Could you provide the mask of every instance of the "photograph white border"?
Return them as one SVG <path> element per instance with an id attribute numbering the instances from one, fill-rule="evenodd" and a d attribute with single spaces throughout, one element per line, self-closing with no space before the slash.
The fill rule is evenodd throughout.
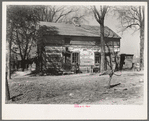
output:
<path id="1" fill-rule="evenodd" d="M 74 119 L 122 119 L 147 119 L 147 57 L 148 59 L 147 48 L 148 44 L 147 37 L 147 28 L 148 30 L 147 19 L 148 15 L 147 10 L 147 2 L 12 2 L 8 1 L 10 2 L 2 2 L 2 119 L 14 120 L 15 119 L 22 119 L 26 120 L 31 119 L 37 120 L 44 119 Z M 99 5 L 97 4 L 104 5 L 144 5 L 145 7 L 145 18 L 146 16 L 145 23 L 145 39 L 144 59 L 145 63 L 144 74 L 144 101 L 143 105 L 92 105 L 91 104 L 89 108 L 74 108 L 74 105 L 63 105 L 43 104 L 5 104 L 5 73 L 6 53 L 6 6 L 9 5 L 50 5 L 49 4 L 55 5 L 53 4 L 59 5 Z"/>

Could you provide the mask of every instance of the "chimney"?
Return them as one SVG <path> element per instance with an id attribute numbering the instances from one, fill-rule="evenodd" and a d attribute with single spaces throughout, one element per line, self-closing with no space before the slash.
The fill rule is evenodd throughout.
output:
<path id="1" fill-rule="evenodd" d="M 79 19 L 78 17 L 74 17 L 72 20 L 72 22 L 76 27 L 80 27 L 81 25 L 80 26 L 79 22 L 78 18 Z"/>

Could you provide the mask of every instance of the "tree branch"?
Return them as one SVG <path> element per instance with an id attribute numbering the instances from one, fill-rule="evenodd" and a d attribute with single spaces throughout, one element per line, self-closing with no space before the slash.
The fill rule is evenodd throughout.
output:
<path id="1" fill-rule="evenodd" d="M 74 11 L 71 10 L 67 12 L 68 13 L 63 14 L 63 10 L 60 15 L 55 21 L 55 23 L 63 16 L 65 16 Z"/>

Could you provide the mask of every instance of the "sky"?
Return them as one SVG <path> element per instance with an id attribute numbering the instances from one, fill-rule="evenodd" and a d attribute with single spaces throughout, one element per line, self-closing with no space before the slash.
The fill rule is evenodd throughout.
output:
<path id="1" fill-rule="evenodd" d="M 133 34 L 133 30 L 130 29 L 125 31 L 123 34 L 119 32 L 119 27 L 118 27 L 120 24 L 118 19 L 117 21 L 117 18 L 112 15 L 110 15 L 108 14 L 105 19 L 105 26 L 107 26 L 111 29 L 121 37 L 120 44 L 120 53 L 133 54 L 136 56 L 139 56 L 139 46 L 140 40 L 139 35 L 139 31 L 138 31 Z M 89 22 L 90 25 L 99 25 L 99 24 L 94 18 L 90 18 L 91 20 Z"/>

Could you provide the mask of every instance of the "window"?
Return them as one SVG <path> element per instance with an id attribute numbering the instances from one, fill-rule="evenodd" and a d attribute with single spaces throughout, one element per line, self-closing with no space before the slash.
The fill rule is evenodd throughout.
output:
<path id="1" fill-rule="evenodd" d="M 100 53 L 96 52 L 95 53 L 95 64 L 98 63 L 100 63 Z"/>
<path id="2" fill-rule="evenodd" d="M 72 63 L 79 63 L 79 53 L 72 53 Z"/>

